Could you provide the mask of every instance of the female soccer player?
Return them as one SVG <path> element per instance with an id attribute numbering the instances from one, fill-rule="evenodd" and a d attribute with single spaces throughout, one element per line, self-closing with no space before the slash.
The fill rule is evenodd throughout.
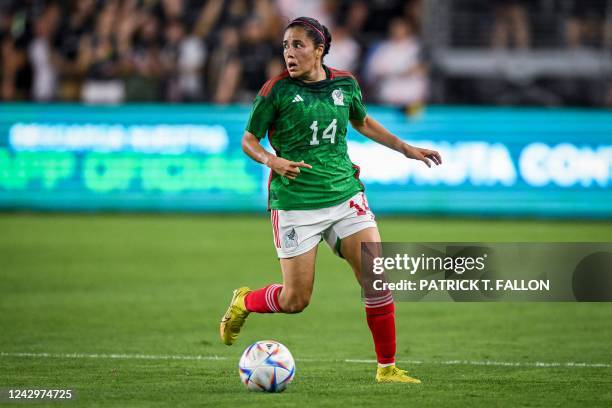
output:
<path id="1" fill-rule="evenodd" d="M 244 287 L 235 290 L 229 307 L 221 321 L 220 330 L 222 341 L 228 345 L 233 344 L 249 313 L 299 313 L 308 305 L 313 289 L 317 245 L 324 238 L 335 252 L 346 259 L 361 283 L 361 242 L 381 242 L 373 212 L 368 207 L 363 185 L 358 178 L 359 170 L 348 158 L 346 136 L 348 123 L 365 136 L 412 159 L 423 161 L 428 166 L 441 164 L 441 158 L 438 152 L 408 145 L 389 132 L 378 122 L 366 114 L 359 85 L 351 73 L 326 67 L 322 58 L 329 52 L 331 40 L 328 30 L 315 19 L 300 16 L 285 28 L 283 43 L 286 72 L 266 82 L 255 99 L 242 141 L 243 150 L 254 160 L 271 168 L 269 196 L 274 242 L 280 262 L 284 282 L 255 290 Z M 366 290 L 365 303 L 366 319 L 373 337 L 378 364 L 376 382 L 421 383 L 394 365 L 396 348 L 394 304 L 391 292 L 369 298 Z M 259 143 L 266 133 L 277 155 L 269 153 Z"/>

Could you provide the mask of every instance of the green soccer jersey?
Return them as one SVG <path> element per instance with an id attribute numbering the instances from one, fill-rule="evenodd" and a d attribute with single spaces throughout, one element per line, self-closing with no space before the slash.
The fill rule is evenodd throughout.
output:
<path id="1" fill-rule="evenodd" d="M 314 83 L 307 83 L 291 78 L 287 72 L 266 82 L 255 99 L 246 129 L 261 140 L 266 134 L 278 157 L 297 162 L 302 161 L 311 165 L 313 169 L 301 168 L 297 179 L 291 180 L 272 172 L 269 187 L 269 208 L 286 210 L 313 209 L 329 207 L 344 201 L 365 188 L 358 178 L 359 168 L 348 157 L 346 137 L 349 119 L 364 120 L 366 113 L 358 83 L 349 72 L 324 67 L 327 79 Z"/>

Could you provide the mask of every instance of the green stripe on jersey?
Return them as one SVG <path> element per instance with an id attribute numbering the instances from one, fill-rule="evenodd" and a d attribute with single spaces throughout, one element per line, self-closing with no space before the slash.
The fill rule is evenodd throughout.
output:
<path id="1" fill-rule="evenodd" d="M 358 169 L 351 161 L 347 152 L 346 136 L 349 119 L 364 120 L 366 113 L 358 83 L 349 73 L 325 68 L 327 79 L 314 83 L 307 83 L 294 79 L 285 74 L 265 84 L 255 99 L 246 129 L 261 140 L 267 133 L 271 144 L 278 156 L 296 162 L 302 161 L 311 165 L 312 169 L 300 168 L 300 174 L 294 181 L 273 173 L 270 185 L 269 208 L 274 209 L 292 210 L 326 208 L 342 202 L 363 189 L 363 185 L 358 178 Z"/>

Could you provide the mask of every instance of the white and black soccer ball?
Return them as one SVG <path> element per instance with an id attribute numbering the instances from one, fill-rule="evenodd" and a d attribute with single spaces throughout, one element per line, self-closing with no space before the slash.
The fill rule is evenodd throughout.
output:
<path id="1" fill-rule="evenodd" d="M 244 352 L 239 362 L 239 371 L 242 382 L 250 391 L 280 392 L 284 391 L 289 383 L 293 380 L 295 372 L 295 362 L 289 350 L 282 344 L 278 342 L 270 340 L 259 341 L 249 346 Z"/>

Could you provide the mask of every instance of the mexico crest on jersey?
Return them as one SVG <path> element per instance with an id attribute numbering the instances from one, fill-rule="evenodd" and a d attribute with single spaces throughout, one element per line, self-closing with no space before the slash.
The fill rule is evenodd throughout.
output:
<path id="1" fill-rule="evenodd" d="M 344 106 L 344 99 L 343 92 L 339 89 L 337 89 L 332 92 L 332 98 L 334 102 L 334 104 L 340 106 Z"/>

